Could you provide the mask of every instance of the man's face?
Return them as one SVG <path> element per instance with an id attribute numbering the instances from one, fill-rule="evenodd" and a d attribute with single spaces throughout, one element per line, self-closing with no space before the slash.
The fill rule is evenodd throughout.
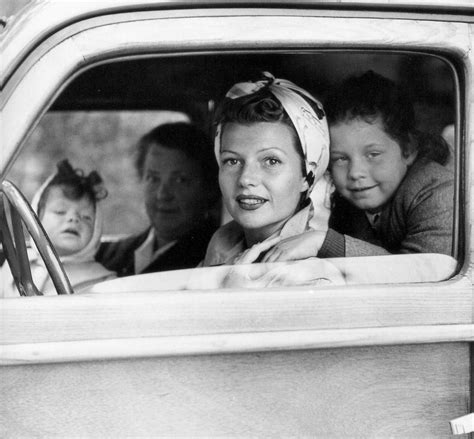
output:
<path id="1" fill-rule="evenodd" d="M 208 199 L 203 180 L 202 171 L 198 163 L 181 151 L 167 148 L 156 144 L 151 146 L 145 159 L 144 166 L 143 179 L 146 210 L 151 223 L 154 228 L 159 239 L 166 242 L 178 239 L 187 233 L 201 221 L 208 208 Z"/>

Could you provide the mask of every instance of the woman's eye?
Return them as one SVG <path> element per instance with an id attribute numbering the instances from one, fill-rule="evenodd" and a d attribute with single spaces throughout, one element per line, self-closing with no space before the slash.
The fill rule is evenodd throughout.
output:
<path id="1" fill-rule="evenodd" d="M 149 174 L 145 176 L 145 181 L 149 183 L 156 183 L 160 181 L 160 180 L 159 176 L 153 175 L 154 174 Z"/>
<path id="2" fill-rule="evenodd" d="M 272 157 L 268 157 L 270 158 L 266 158 L 265 161 L 269 166 L 275 166 L 281 163 L 281 159 L 280 161 L 278 158 Z"/>
<path id="3" fill-rule="evenodd" d="M 188 177 L 184 176 L 177 176 L 174 178 L 174 182 L 177 184 L 183 184 L 188 183 L 190 179 Z"/>
<path id="4" fill-rule="evenodd" d="M 238 164 L 238 160 L 234 158 L 227 158 L 222 161 L 223 165 L 232 166 L 234 166 Z"/>
<path id="5" fill-rule="evenodd" d="M 58 215 L 64 215 L 66 212 L 67 211 L 61 210 L 54 210 L 53 212 Z"/>

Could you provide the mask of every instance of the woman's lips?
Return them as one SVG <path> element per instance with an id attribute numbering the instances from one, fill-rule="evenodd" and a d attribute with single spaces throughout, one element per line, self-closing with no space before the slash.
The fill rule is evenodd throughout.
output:
<path id="1" fill-rule="evenodd" d="M 264 204 L 268 201 L 267 200 L 261 197 L 249 195 L 240 195 L 236 197 L 236 200 L 240 207 L 241 208 L 245 210 L 255 210 L 259 208 Z"/>

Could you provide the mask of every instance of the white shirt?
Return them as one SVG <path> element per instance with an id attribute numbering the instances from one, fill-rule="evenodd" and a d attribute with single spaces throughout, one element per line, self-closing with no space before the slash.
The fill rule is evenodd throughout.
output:
<path id="1" fill-rule="evenodd" d="M 366 212 L 365 213 L 365 214 L 372 228 L 377 229 L 379 226 L 380 217 L 381 213 L 379 212 L 373 214 Z"/>
<path id="2" fill-rule="evenodd" d="M 154 245 L 156 238 L 156 236 L 154 228 L 151 228 L 149 233 L 146 239 L 141 246 L 136 249 L 134 253 L 134 263 L 135 273 L 140 273 L 154 261 L 160 256 L 170 249 L 177 241 L 172 241 L 168 243 L 154 251 Z"/>

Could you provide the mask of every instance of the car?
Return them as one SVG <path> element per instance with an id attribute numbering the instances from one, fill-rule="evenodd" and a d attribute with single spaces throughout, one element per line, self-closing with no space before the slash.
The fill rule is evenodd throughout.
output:
<path id="1" fill-rule="evenodd" d="M 6 23 L 0 35 L 1 180 L 1 255 L 10 267 L 16 267 L 19 288 L 25 297 L 1 299 L 1 434 L 5 437 L 34 436 L 223 436 L 398 437 L 442 437 L 470 431 L 468 414 L 472 406 L 473 276 L 474 242 L 471 231 L 473 218 L 474 74 L 474 6 L 468 1 L 445 2 L 329 1 L 159 1 L 124 0 L 88 2 L 35 1 Z M 164 121 L 192 121 L 211 133 L 214 108 L 231 85 L 265 70 L 303 86 L 321 98 L 346 75 L 371 69 L 403 82 L 416 101 L 419 127 L 447 136 L 452 147 L 450 166 L 455 176 L 453 247 L 452 255 L 426 254 L 396 255 L 185 269 L 123 277 L 98 283 L 86 294 L 75 294 L 65 271 L 28 200 L 60 159 L 66 156 L 83 168 L 99 167 L 110 190 L 104 205 L 107 222 L 105 241 L 113 241 L 147 226 L 128 149 L 147 130 Z M 36 245 L 59 294 L 40 296 L 32 281 L 27 255 L 29 245 Z M 225 283 L 231 273 L 236 281 Z"/>

